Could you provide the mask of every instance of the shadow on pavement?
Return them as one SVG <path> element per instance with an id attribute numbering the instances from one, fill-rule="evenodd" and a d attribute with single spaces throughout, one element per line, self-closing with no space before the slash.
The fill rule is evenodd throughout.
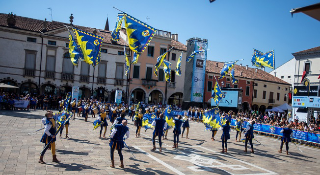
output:
<path id="1" fill-rule="evenodd" d="M 81 164 L 75 163 L 68 164 L 60 163 L 59 164 L 55 164 L 53 165 L 54 167 L 65 168 L 65 171 L 79 171 L 91 169 L 92 170 L 99 170 L 99 169 L 94 168 L 91 166 Z"/>
<path id="2" fill-rule="evenodd" d="M 79 155 L 87 155 L 90 153 L 86 152 L 77 152 L 71 151 L 61 150 L 57 150 L 58 153 L 66 154 Z"/>

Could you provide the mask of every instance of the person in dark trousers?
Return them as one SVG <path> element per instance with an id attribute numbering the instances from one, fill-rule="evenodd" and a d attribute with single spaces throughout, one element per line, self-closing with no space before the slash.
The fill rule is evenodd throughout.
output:
<path id="1" fill-rule="evenodd" d="M 282 136 L 281 143 L 279 153 L 282 153 L 283 144 L 285 143 L 286 145 L 286 153 L 288 156 L 289 152 L 288 154 L 289 148 L 289 142 L 291 142 L 291 135 L 293 132 L 291 128 L 291 124 L 290 123 L 287 127 L 282 129 L 281 132 L 282 134 L 283 132 L 283 138 Z"/>
<path id="2" fill-rule="evenodd" d="M 189 121 L 188 113 L 186 111 L 185 114 L 183 121 L 182 128 L 183 128 L 182 135 L 182 139 L 183 137 L 183 135 L 186 128 L 187 130 L 186 135 L 186 139 L 188 139 L 189 129 L 190 128 Z"/>
<path id="3" fill-rule="evenodd" d="M 173 120 L 173 121 L 175 124 L 174 131 L 173 129 L 174 137 L 174 146 L 171 148 L 175 148 L 178 149 L 179 137 L 179 136 L 181 133 L 181 126 L 183 122 L 181 119 L 182 119 L 182 116 L 180 115 L 177 116 L 179 117 Z"/>
<path id="4" fill-rule="evenodd" d="M 155 151 L 156 150 L 155 143 L 155 139 L 158 135 L 159 143 L 159 152 L 162 152 L 162 145 L 161 138 L 163 135 L 164 131 L 167 127 L 167 124 L 164 118 L 163 114 L 160 114 L 160 118 L 156 118 L 152 123 L 152 126 L 156 127 L 155 128 L 153 134 L 153 140 L 152 138 L 153 144 L 153 149 L 151 150 Z"/>
<path id="5" fill-rule="evenodd" d="M 117 148 L 120 159 L 121 165 L 118 167 L 123 168 L 124 168 L 123 157 L 122 152 L 122 148 L 124 148 L 124 137 L 126 134 L 126 139 L 130 138 L 129 137 L 129 129 L 127 126 L 127 121 L 125 118 L 123 121 L 122 119 L 122 124 L 116 124 L 112 130 L 110 136 L 110 141 L 109 145 L 110 147 L 111 163 L 110 167 L 112 168 L 116 167 L 114 165 L 114 150 Z"/>
<path id="6" fill-rule="evenodd" d="M 101 109 L 100 112 L 98 119 L 102 122 L 104 122 L 100 125 L 101 129 L 100 130 L 100 134 L 99 138 L 101 138 L 101 136 L 103 128 L 104 128 L 103 138 L 107 138 L 105 136 L 107 129 L 108 124 L 107 121 L 107 112 L 103 109 Z"/>
<path id="7" fill-rule="evenodd" d="M 245 151 L 243 152 L 247 152 L 247 146 L 248 140 L 251 146 L 251 153 L 254 153 L 252 141 L 253 137 L 254 139 L 253 130 L 253 126 L 255 123 L 255 121 L 251 121 L 247 126 L 246 130 L 245 131 Z"/>
<path id="8" fill-rule="evenodd" d="M 242 126 L 243 120 L 239 118 L 237 123 L 236 124 L 236 128 L 235 128 L 237 132 L 236 135 L 236 142 L 240 141 L 238 142 L 240 142 L 241 138 L 241 133 L 243 129 L 242 130 Z M 239 140 L 238 138 L 239 135 Z"/>
<path id="9" fill-rule="evenodd" d="M 227 120 L 225 125 L 222 126 L 222 130 L 223 132 L 221 137 L 222 141 L 222 151 L 220 152 L 225 153 L 223 152 L 227 153 L 227 140 L 231 139 L 230 138 L 230 125 L 229 120 Z M 225 150 L 224 148 L 225 146 Z"/>

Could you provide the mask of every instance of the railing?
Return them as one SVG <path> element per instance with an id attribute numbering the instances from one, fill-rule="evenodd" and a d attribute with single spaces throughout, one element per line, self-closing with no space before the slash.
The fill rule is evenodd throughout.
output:
<path id="1" fill-rule="evenodd" d="M 97 79 L 97 83 L 100 84 L 105 84 L 106 82 L 106 78 L 98 77 Z"/>
<path id="2" fill-rule="evenodd" d="M 169 88 L 175 88 L 175 84 L 177 83 L 174 82 L 169 82 L 168 85 Z"/>
<path id="3" fill-rule="evenodd" d="M 49 78 L 54 79 L 55 77 L 55 72 L 53 71 L 46 71 L 45 74 L 45 78 Z"/>
<path id="4" fill-rule="evenodd" d="M 157 80 L 147 79 L 142 79 L 142 85 L 147 86 L 156 86 L 156 84 Z"/>
<path id="5" fill-rule="evenodd" d="M 156 33 L 157 36 L 165 37 L 166 38 L 170 38 L 171 40 L 171 32 L 161 30 L 157 30 Z"/>
<path id="6" fill-rule="evenodd" d="M 24 76 L 28 76 L 33 77 L 35 76 L 35 70 L 33 69 L 24 69 Z"/>
<path id="7" fill-rule="evenodd" d="M 70 73 L 62 73 L 61 75 L 61 79 L 64 80 L 69 81 L 73 81 L 74 79 L 74 75 Z"/>
<path id="8" fill-rule="evenodd" d="M 275 103 L 275 99 L 269 99 L 269 103 Z"/>
<path id="9" fill-rule="evenodd" d="M 113 79 L 115 80 L 114 83 L 115 86 L 123 86 L 124 80 L 125 79 Z"/>
<path id="10" fill-rule="evenodd" d="M 89 76 L 85 75 L 80 75 L 80 82 L 87 82 L 88 84 L 89 80 Z"/>

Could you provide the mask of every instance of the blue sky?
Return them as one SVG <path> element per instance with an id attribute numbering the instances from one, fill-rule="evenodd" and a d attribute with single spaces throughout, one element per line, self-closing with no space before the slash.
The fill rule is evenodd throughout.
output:
<path id="1" fill-rule="evenodd" d="M 7 13 L 12 12 L 16 15 L 39 19 L 44 19 L 51 20 L 50 10 L 47 8 L 52 8 L 52 15 L 54 21 L 69 22 L 70 13 L 74 13 L 74 24 L 79 25 L 103 29 L 108 16 L 111 31 L 114 28 L 118 11 L 112 8 L 114 6 L 141 20 L 158 29 L 168 31 L 179 34 L 179 41 L 185 44 L 187 39 L 192 37 L 207 38 L 209 43 L 208 60 L 229 61 L 240 59 L 245 59 L 239 63 L 251 66 L 251 57 L 255 48 L 263 52 L 275 50 L 276 67 L 278 67 L 287 61 L 293 58 L 292 53 L 315 47 L 320 46 L 320 22 L 302 13 L 294 14 L 293 18 L 289 12 L 292 8 L 296 8 L 318 3 L 320 0 L 217 0 L 211 4 L 208 0 L 117 0 L 66 1 L 56 0 L 55 1 L 41 0 L 9 0 L 11 1 L 0 0 L 0 13 Z M 265 71 L 271 71 L 270 68 Z"/>

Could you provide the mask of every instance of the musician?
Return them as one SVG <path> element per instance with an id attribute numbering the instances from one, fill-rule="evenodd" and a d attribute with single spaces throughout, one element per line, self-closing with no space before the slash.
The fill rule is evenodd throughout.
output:
<path id="1" fill-rule="evenodd" d="M 118 167 L 123 168 L 124 168 L 123 157 L 122 152 L 122 148 L 124 148 L 124 135 L 126 135 L 126 139 L 128 139 L 130 134 L 129 133 L 129 129 L 127 126 L 127 121 L 125 118 L 122 122 L 122 124 L 116 124 L 112 130 L 110 136 L 110 142 L 109 144 L 111 148 L 110 150 L 111 160 L 111 166 L 109 167 L 113 168 L 115 167 L 114 164 L 114 150 L 117 148 L 120 159 L 121 165 Z"/>
<path id="2" fill-rule="evenodd" d="M 103 138 L 107 138 L 105 136 L 107 129 L 108 124 L 107 121 L 107 111 L 106 111 L 103 109 L 100 110 L 100 116 L 99 114 L 98 120 L 99 120 L 103 123 L 99 126 L 101 126 L 100 133 L 99 139 L 100 137 L 101 139 L 101 136 L 103 128 L 105 128 L 103 135 Z"/>
<path id="3" fill-rule="evenodd" d="M 47 144 L 52 140 L 51 145 L 50 143 L 53 158 L 53 162 L 59 163 L 60 162 L 56 157 L 55 143 L 56 139 L 56 122 L 54 118 L 53 119 L 53 114 L 51 111 L 47 111 L 45 115 L 45 118 L 42 119 L 42 121 L 45 125 L 45 128 L 44 133 L 40 141 L 43 143 Z M 44 164 L 45 164 L 43 157 L 49 147 L 46 147 L 45 149 L 40 156 L 39 161 L 39 163 Z"/>
<path id="4" fill-rule="evenodd" d="M 290 124 L 288 125 L 286 125 L 288 126 L 284 128 L 279 132 L 283 133 L 283 138 L 282 136 L 281 143 L 279 153 L 282 153 L 283 144 L 285 143 L 286 145 L 286 153 L 288 156 L 289 152 L 288 154 L 289 148 L 289 142 L 291 142 L 291 138 L 290 138 L 293 132 L 291 128 L 293 126 Z"/>

